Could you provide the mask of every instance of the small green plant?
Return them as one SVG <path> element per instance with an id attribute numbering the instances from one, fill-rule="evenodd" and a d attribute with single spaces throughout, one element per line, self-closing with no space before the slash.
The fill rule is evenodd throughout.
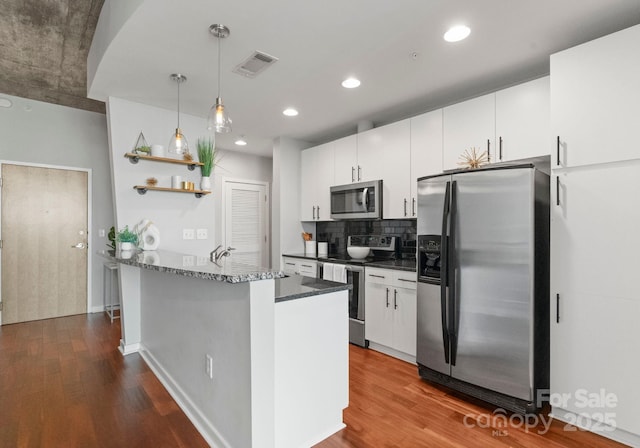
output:
<path id="1" fill-rule="evenodd" d="M 211 139 L 197 139 L 197 149 L 198 157 L 199 161 L 204 164 L 200 167 L 201 169 L 201 173 L 203 177 L 209 177 L 216 163 L 216 158 L 217 154 L 213 143 Z"/>
<path id="2" fill-rule="evenodd" d="M 138 153 L 149 154 L 151 149 L 149 146 L 140 146 L 135 148 L 135 152 Z"/>
<path id="3" fill-rule="evenodd" d="M 108 235 L 108 239 L 110 242 L 107 246 L 114 250 L 116 249 L 116 237 L 115 228 L 116 227 L 112 226 L 109 231 Z"/>
<path id="4" fill-rule="evenodd" d="M 136 245 L 138 241 L 138 235 L 128 229 L 128 226 L 125 226 L 125 228 L 120 230 L 117 235 L 116 240 L 119 242 L 127 242 L 132 243 Z"/>

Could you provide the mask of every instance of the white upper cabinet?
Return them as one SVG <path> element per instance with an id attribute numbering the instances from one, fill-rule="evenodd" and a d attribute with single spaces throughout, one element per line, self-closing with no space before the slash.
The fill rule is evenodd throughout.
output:
<path id="1" fill-rule="evenodd" d="M 417 217 L 417 179 L 424 176 L 441 173 L 443 168 L 442 158 L 443 150 L 443 110 L 439 109 L 410 119 L 410 145 L 411 149 L 410 154 L 410 180 L 411 210 L 410 217 Z"/>
<path id="2" fill-rule="evenodd" d="M 403 120 L 358 134 L 358 166 L 361 176 L 361 181 L 383 180 L 383 218 L 390 219 L 410 217 L 411 210 L 410 197 L 410 181 L 407 175 L 410 170 L 410 120 Z"/>
<path id="3" fill-rule="evenodd" d="M 549 155 L 553 144 L 550 131 L 550 80 L 548 76 L 496 92 L 496 135 L 497 147 L 492 161 L 509 161 L 545 155 Z"/>
<path id="4" fill-rule="evenodd" d="M 334 153 L 335 157 L 334 162 L 334 171 L 335 175 L 334 179 L 335 185 L 345 185 L 353 182 L 357 182 L 357 171 L 358 167 L 357 154 L 357 136 L 356 134 L 334 141 Z"/>
<path id="5" fill-rule="evenodd" d="M 461 157 L 466 151 L 470 152 L 474 147 L 479 155 L 486 151 L 491 162 L 495 162 L 495 94 L 493 93 L 444 108 L 443 117 L 443 128 L 444 132 L 443 141 L 443 166 L 445 170 L 462 168 L 458 163 L 462 161 Z"/>
<path id="6" fill-rule="evenodd" d="M 551 159 L 553 167 L 567 167 L 640 158 L 640 43 L 640 24 L 630 28 L 555 54 L 551 56 L 551 125 L 553 138 L 559 137 L 559 158 L 554 147 Z"/>
<path id="7" fill-rule="evenodd" d="M 301 221 L 326 220 L 330 220 L 330 188 L 334 183 L 334 147 L 333 142 L 304 150 L 301 154 Z"/>

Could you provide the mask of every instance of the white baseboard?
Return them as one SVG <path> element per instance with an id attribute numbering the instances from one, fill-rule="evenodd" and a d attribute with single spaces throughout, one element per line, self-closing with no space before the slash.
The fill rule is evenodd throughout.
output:
<path id="1" fill-rule="evenodd" d="M 590 431 L 601 436 L 627 445 L 631 447 L 640 447 L 640 436 L 621 429 L 606 425 L 597 421 L 592 420 L 583 415 L 579 415 L 567 410 L 553 406 L 550 416 L 557 420 L 577 426 L 583 430 Z M 594 427 L 600 428 L 600 430 L 592 431 Z"/>
<path id="2" fill-rule="evenodd" d="M 105 310 L 104 306 L 102 305 L 98 306 L 93 306 L 89 312 L 90 313 L 97 313 L 104 312 Z"/>
<path id="3" fill-rule="evenodd" d="M 127 345 L 126 346 L 123 340 L 120 341 L 119 351 L 125 356 L 133 353 L 137 353 L 139 352 L 141 347 L 140 343 L 136 343 Z"/>
<path id="4" fill-rule="evenodd" d="M 380 344 L 370 341 L 369 344 L 369 349 L 372 349 L 412 364 L 416 365 L 416 360 L 415 356 L 412 356 L 408 354 Z"/>
<path id="5" fill-rule="evenodd" d="M 222 448 L 231 448 L 231 446 L 217 430 L 208 418 L 204 414 L 193 402 L 171 376 L 145 347 L 141 346 L 139 352 L 149 367 L 162 384 L 196 428 L 210 446 Z"/>

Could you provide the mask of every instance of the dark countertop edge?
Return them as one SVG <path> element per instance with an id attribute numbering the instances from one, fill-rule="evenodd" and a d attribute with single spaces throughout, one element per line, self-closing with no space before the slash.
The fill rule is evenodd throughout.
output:
<path id="1" fill-rule="evenodd" d="M 417 262 L 413 261 L 413 266 L 409 266 L 393 265 L 393 261 L 372 261 L 370 262 L 366 262 L 362 265 L 365 267 L 372 267 L 388 269 L 405 271 L 410 272 L 417 272 Z M 303 254 L 282 254 L 283 257 L 287 257 L 294 258 L 312 260 L 322 262 L 337 263 L 337 261 L 332 259 L 328 257 L 307 256 Z M 405 262 L 409 263 L 411 260 L 397 260 L 394 262 Z"/>
<path id="2" fill-rule="evenodd" d="M 274 271 L 268 270 L 251 273 L 228 274 L 205 272 L 195 269 L 184 269 L 158 265 L 155 265 L 137 261 L 137 257 L 125 258 L 119 258 L 113 254 L 107 253 L 112 251 L 98 251 L 98 255 L 110 261 L 150 270 L 178 275 L 182 276 L 229 283 L 234 284 L 262 280 L 283 278 L 285 275 L 283 271 Z"/>
<path id="3" fill-rule="evenodd" d="M 275 279 L 276 282 L 290 282 L 293 284 L 291 288 L 292 289 L 300 288 L 299 292 L 288 291 L 285 295 L 278 295 L 277 291 L 280 285 L 276 284 L 276 293 L 275 302 L 278 303 L 308 297 L 336 292 L 344 290 L 348 290 L 352 289 L 352 285 L 333 282 L 321 279 L 313 279 L 315 285 L 323 285 L 320 287 L 312 287 L 298 284 L 300 275 L 288 277 Z M 316 288 L 310 291 L 309 288 Z M 302 288 L 308 289 L 303 291 Z"/>

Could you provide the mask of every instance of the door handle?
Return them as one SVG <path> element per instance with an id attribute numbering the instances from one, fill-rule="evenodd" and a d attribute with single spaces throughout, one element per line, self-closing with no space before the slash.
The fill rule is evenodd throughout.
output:
<path id="1" fill-rule="evenodd" d="M 491 160 L 490 143 L 490 139 L 487 139 L 487 160 L 490 164 Z"/>
<path id="2" fill-rule="evenodd" d="M 406 218 L 407 214 L 407 200 L 408 199 L 404 198 L 404 215 Z"/>
<path id="3" fill-rule="evenodd" d="M 386 306 L 388 309 L 389 305 L 389 288 L 386 288 Z"/>
<path id="4" fill-rule="evenodd" d="M 501 136 L 499 138 L 499 160 L 502 160 L 502 144 L 503 140 Z"/>
<path id="5" fill-rule="evenodd" d="M 355 167 L 352 166 L 352 182 L 355 182 Z"/>
<path id="6" fill-rule="evenodd" d="M 358 170 L 358 181 L 362 180 L 361 179 L 361 167 L 359 164 L 357 168 Z"/>
<path id="7" fill-rule="evenodd" d="M 561 145 L 560 140 L 560 136 L 557 136 L 556 142 L 557 148 L 556 147 L 557 152 L 556 165 L 559 166 L 560 166 L 561 161 L 560 158 L 560 147 Z"/>
<path id="8" fill-rule="evenodd" d="M 398 290 L 394 289 L 394 309 L 397 309 L 398 308 L 397 301 L 397 291 Z"/>
<path id="9" fill-rule="evenodd" d="M 317 218 L 315 219 L 319 220 L 320 219 L 320 215 L 319 213 L 320 207 L 318 206 L 316 207 L 317 215 L 316 213 Z"/>
<path id="10" fill-rule="evenodd" d="M 88 243 L 86 246 L 85 243 L 80 242 L 76 244 L 71 246 L 72 248 L 83 249 L 88 247 Z"/>
<path id="11" fill-rule="evenodd" d="M 312 217 L 314 221 L 316 218 L 316 208 L 314 205 L 312 208 Z"/>
<path id="12" fill-rule="evenodd" d="M 414 197 L 412 200 L 412 216 L 416 217 L 416 200 Z"/>

